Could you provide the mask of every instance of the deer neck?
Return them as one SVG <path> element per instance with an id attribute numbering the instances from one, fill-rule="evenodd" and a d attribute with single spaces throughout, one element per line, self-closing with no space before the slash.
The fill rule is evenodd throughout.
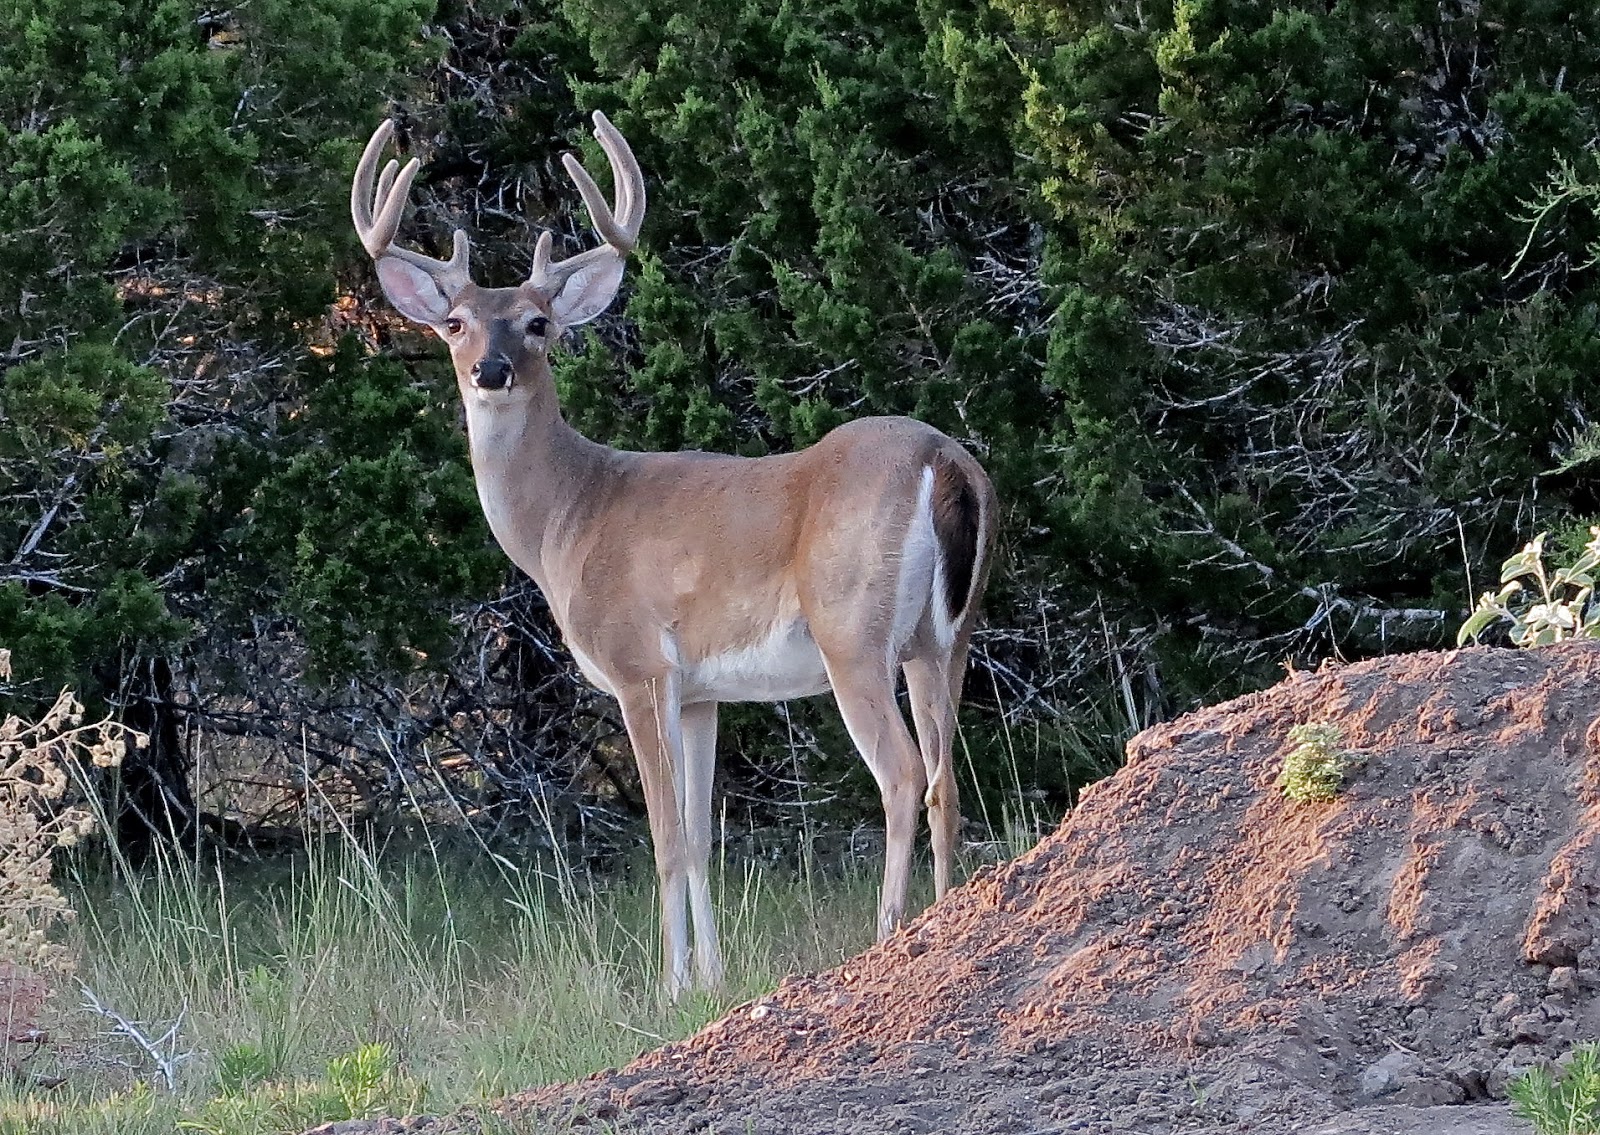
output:
<path id="1" fill-rule="evenodd" d="M 562 418 L 549 365 L 541 357 L 517 375 L 511 391 L 464 390 L 470 457 L 479 498 L 494 537 L 509 557 L 537 583 L 548 598 L 559 555 L 580 540 L 584 518 L 602 494 L 596 490 L 615 451 L 584 438 Z"/>

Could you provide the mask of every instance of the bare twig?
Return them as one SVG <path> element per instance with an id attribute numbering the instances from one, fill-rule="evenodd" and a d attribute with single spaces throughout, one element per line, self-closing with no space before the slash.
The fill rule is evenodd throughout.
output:
<path id="1" fill-rule="evenodd" d="M 178 1065 L 194 1055 L 193 1051 L 177 1052 L 181 1027 L 187 1012 L 186 1004 L 171 1025 L 162 1033 L 154 1038 L 142 1027 L 104 1004 L 88 986 L 80 985 L 85 1009 L 111 1022 L 110 1035 L 126 1037 L 143 1051 L 157 1070 L 169 1092 L 176 1091 L 176 1073 Z"/>

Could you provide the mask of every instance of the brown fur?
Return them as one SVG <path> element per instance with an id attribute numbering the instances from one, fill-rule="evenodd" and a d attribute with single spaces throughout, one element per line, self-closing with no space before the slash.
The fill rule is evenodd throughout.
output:
<path id="1" fill-rule="evenodd" d="M 459 263 L 434 262 L 391 246 L 400 204 L 384 196 L 373 220 L 373 170 L 387 131 L 380 129 L 364 155 L 352 193 L 352 214 L 396 308 L 437 330 L 451 350 L 466 414 L 470 455 L 481 502 L 494 536 L 511 559 L 535 580 L 585 676 L 618 700 L 642 779 L 660 881 L 667 988 L 680 994 L 690 983 L 687 915 L 693 915 L 695 981 L 714 987 L 723 971 L 707 878 L 712 842 L 711 785 L 719 701 L 786 699 L 831 689 L 851 736 L 880 787 L 886 815 L 886 857 L 877 929 L 885 937 L 902 921 L 919 809 L 926 804 L 938 895 L 949 887 L 960 816 L 951 756 L 957 705 L 996 522 L 994 492 L 979 463 L 950 437 L 907 417 L 870 417 L 845 424 L 801 452 L 758 458 L 695 453 L 631 453 L 589 442 L 562 420 L 547 356 L 568 318 L 580 323 L 597 315 L 615 290 L 629 233 L 610 223 L 609 253 L 593 249 L 542 273 L 549 242 L 541 238 L 534 279 L 516 288 L 485 288 L 463 281 L 466 243 L 458 241 Z M 925 543 L 907 557 L 928 467 L 934 469 L 933 527 L 946 582 L 941 596 L 917 591 L 929 570 Z M 643 179 L 614 129 L 599 119 L 612 160 L 623 159 L 619 188 L 633 225 L 643 213 Z M 897 671 L 903 672 L 916 731 L 913 739 L 896 698 Z M 591 183 L 584 195 L 592 215 L 605 207 Z M 933 604 L 943 602 L 954 628 L 939 625 Z"/>

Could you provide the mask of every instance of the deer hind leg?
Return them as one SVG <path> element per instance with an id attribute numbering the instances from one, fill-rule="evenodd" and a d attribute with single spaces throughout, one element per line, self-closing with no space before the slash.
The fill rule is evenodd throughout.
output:
<path id="1" fill-rule="evenodd" d="M 704 702 L 682 706 L 681 727 L 683 746 L 683 811 L 688 857 L 688 895 L 694 935 L 695 982 L 702 988 L 716 990 L 723 986 L 724 970 L 709 882 L 709 867 L 712 844 L 712 820 L 711 801 L 717 733 L 717 702 Z"/>
<path id="2" fill-rule="evenodd" d="M 689 857 L 682 817 L 683 787 L 679 770 L 684 769 L 681 715 L 676 681 L 661 679 L 619 694 L 620 706 L 640 774 L 649 819 L 658 878 L 663 944 L 663 981 L 666 994 L 676 1001 L 689 987 L 689 958 L 687 914 Z"/>
<path id="3" fill-rule="evenodd" d="M 903 665 L 916 733 L 927 781 L 925 797 L 932 845 L 936 897 L 943 898 L 951 883 L 954 853 L 960 824 L 958 791 L 953 771 L 953 746 L 956 718 L 956 707 L 947 670 L 950 660 L 926 657 L 915 657 L 906 660 Z"/>
<path id="4" fill-rule="evenodd" d="M 824 652 L 824 661 L 846 728 L 879 787 L 886 816 L 886 856 L 877 927 L 879 941 L 889 936 L 904 919 L 912 849 L 916 831 L 920 801 L 926 784 L 922 760 L 895 699 L 892 673 L 884 662 L 860 664 L 830 658 Z"/>

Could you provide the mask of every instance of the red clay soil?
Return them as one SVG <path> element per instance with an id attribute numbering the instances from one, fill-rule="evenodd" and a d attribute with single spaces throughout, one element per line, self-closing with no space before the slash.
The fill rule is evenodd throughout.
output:
<path id="1" fill-rule="evenodd" d="M 1277 687 L 1146 730 L 1129 744 L 1127 768 L 1091 789 L 1059 831 L 1014 864 L 984 870 L 889 941 L 826 974 L 795 979 L 692 1036 L 609 1073 L 508 1098 L 497 1110 L 520 1129 L 745 1132 L 1144 1132 L 1507 1132 L 1522 1130 L 1499 1110 L 1444 1106 L 1502 1097 L 1508 1077 L 1600 1035 L 1600 642 L 1525 651 L 1483 649 L 1396 657 L 1290 676 Z M 1362 764 L 1333 802 L 1292 804 L 1274 784 L 1295 724 L 1335 722 Z"/>

